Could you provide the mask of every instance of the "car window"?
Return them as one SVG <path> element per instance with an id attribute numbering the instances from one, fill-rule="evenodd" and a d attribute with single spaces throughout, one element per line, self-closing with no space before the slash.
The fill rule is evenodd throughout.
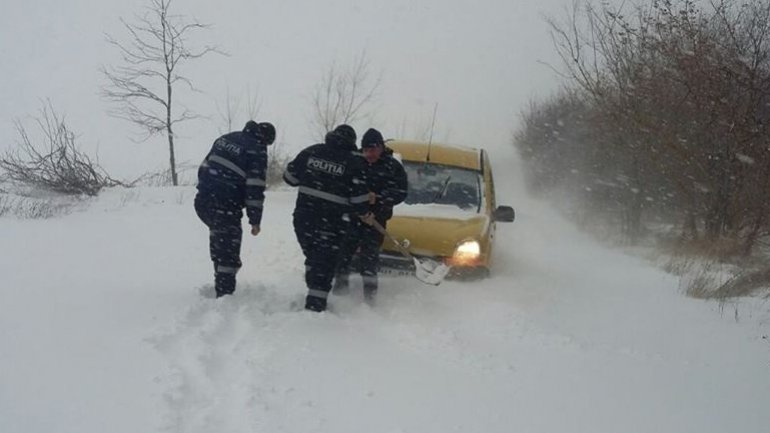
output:
<path id="1" fill-rule="evenodd" d="M 480 190 L 481 176 L 477 171 L 437 164 L 409 162 L 405 161 L 403 165 L 406 171 L 409 183 L 406 204 L 440 204 L 453 205 L 463 209 L 478 211 L 480 206 L 481 196 Z"/>

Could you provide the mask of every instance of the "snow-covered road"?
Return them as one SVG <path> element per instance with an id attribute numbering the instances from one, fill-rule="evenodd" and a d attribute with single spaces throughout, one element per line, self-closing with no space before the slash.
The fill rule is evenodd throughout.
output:
<path id="1" fill-rule="evenodd" d="M 677 289 L 677 280 L 637 258 L 601 246 L 580 232 L 544 204 L 528 198 L 499 173 L 500 202 L 516 206 L 517 222 L 498 226 L 497 267 L 493 278 L 473 284 L 448 281 L 436 288 L 405 277 L 383 279 L 377 308 L 367 308 L 358 292 L 349 298 L 332 298 L 335 313 L 292 312 L 288 305 L 304 293 L 302 260 L 290 225 L 293 191 L 269 192 L 262 234 L 245 239 L 238 292 L 232 297 L 216 301 L 200 295 L 211 279 L 206 230 L 192 212 L 193 188 L 112 190 L 76 213 L 45 221 L 0 220 L 0 431 L 17 433 L 256 432 L 613 432 L 766 432 L 770 423 L 770 344 L 761 338 L 768 328 L 766 316 L 738 323 L 719 314 L 716 304 L 685 298 Z"/>

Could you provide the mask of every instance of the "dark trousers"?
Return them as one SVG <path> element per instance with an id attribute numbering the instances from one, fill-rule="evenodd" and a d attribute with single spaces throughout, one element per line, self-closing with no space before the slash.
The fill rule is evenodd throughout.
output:
<path id="1" fill-rule="evenodd" d="M 359 221 L 354 221 L 348 237 L 344 240 L 342 250 L 336 271 L 334 289 L 335 293 L 346 293 L 349 288 L 349 274 L 356 270 L 362 277 L 365 298 L 369 299 L 374 297 L 378 288 L 378 275 L 380 250 L 384 236 L 374 228 Z M 385 228 L 387 220 L 376 220 Z M 357 254 L 358 259 L 354 267 L 353 256 Z"/>
<path id="2" fill-rule="evenodd" d="M 217 202 L 213 197 L 197 194 L 195 200 L 195 209 L 198 216 L 210 230 L 209 238 L 210 256 L 214 265 L 215 275 L 215 288 L 217 297 L 234 293 L 236 285 L 236 275 L 241 266 L 240 253 L 242 234 L 241 220 L 243 215 L 242 208 L 233 203 L 226 203 Z"/>
<path id="3" fill-rule="evenodd" d="M 342 215 L 322 215 L 295 212 L 293 221 L 296 236 L 305 257 L 305 279 L 308 290 L 308 294 L 306 298 L 306 308 L 317 311 L 325 310 L 327 301 L 343 241 L 347 237 L 350 222 L 343 220 Z"/>

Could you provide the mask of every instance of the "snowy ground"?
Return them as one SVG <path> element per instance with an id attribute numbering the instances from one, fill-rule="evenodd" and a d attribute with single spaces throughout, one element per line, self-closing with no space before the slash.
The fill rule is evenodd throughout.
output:
<path id="1" fill-rule="evenodd" d="M 49 220 L 0 219 L 0 431 L 9 433 L 266 432 L 591 432 L 767 432 L 770 425 L 770 342 L 766 340 L 769 318 L 757 307 L 749 319 L 735 322 L 732 315 L 722 315 L 715 303 L 689 299 L 678 293 L 676 280 L 641 260 L 600 246 L 573 228 L 548 207 L 512 190 L 498 199 L 517 208 L 517 222 L 498 226 L 498 267 L 493 277 L 476 285 L 449 281 L 435 288 L 408 278 L 383 279 L 378 307 L 370 310 L 359 297 L 331 299 L 335 313 L 290 312 L 289 304 L 304 293 L 301 257 L 289 224 L 294 192 L 269 192 L 262 235 L 245 238 L 238 293 L 219 301 L 202 296 L 212 278 L 207 252 L 207 232 L 192 211 L 193 188 L 113 190 L 69 215 Z"/>

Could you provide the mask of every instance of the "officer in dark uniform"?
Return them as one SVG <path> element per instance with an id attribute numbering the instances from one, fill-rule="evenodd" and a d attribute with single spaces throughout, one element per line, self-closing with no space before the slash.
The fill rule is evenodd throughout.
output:
<path id="1" fill-rule="evenodd" d="M 342 243 L 350 228 L 350 214 L 357 218 L 368 214 L 368 190 L 365 182 L 363 158 L 355 155 L 356 134 L 351 126 L 340 125 L 326 135 L 324 143 L 313 145 L 303 150 L 288 164 L 283 179 L 290 185 L 299 187 L 293 218 L 295 233 L 305 257 L 305 277 L 308 293 L 305 302 L 305 309 L 319 312 L 326 310 L 328 294 L 330 290 Z"/>
<path id="2" fill-rule="evenodd" d="M 263 209 L 267 155 L 267 146 L 273 143 L 275 136 L 275 127 L 268 122 L 258 123 L 249 120 L 242 131 L 231 132 L 218 138 L 199 168 L 195 209 L 198 216 L 210 228 L 210 254 L 215 270 L 215 288 L 217 298 L 235 292 L 237 270 L 241 267 L 240 252 L 242 233 L 241 221 L 245 207 L 251 229 L 251 234 L 255 236 L 259 233 Z"/>
<path id="3" fill-rule="evenodd" d="M 369 129 L 364 135 L 361 141 L 361 151 L 366 164 L 366 177 L 367 187 L 370 194 L 369 208 L 376 221 L 384 228 L 393 213 L 393 207 L 405 200 L 407 193 L 407 176 L 401 163 L 393 157 L 393 151 L 385 145 L 382 134 L 375 129 Z M 384 236 L 373 227 L 356 219 L 352 219 L 352 229 L 343 246 L 343 251 L 336 271 L 334 289 L 334 294 L 346 294 L 349 289 L 349 277 L 353 255 L 358 251 L 358 269 L 362 276 L 365 299 L 371 306 L 375 299 L 378 287 L 379 255 Z"/>

